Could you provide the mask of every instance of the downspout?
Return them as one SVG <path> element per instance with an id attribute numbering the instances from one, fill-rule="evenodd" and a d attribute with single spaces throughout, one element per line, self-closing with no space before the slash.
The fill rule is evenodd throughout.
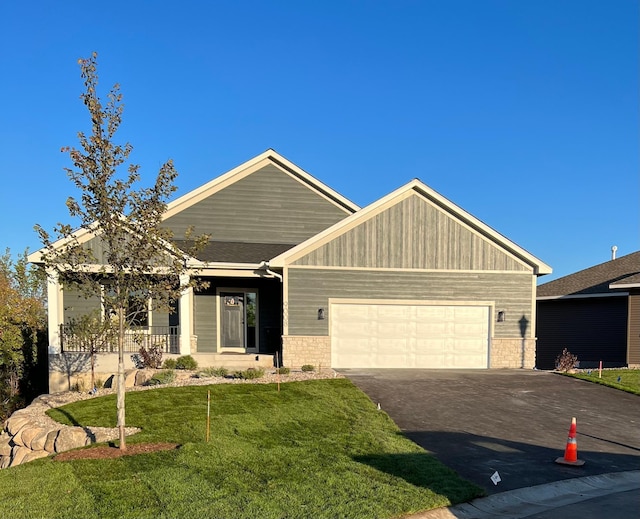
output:
<path id="1" fill-rule="evenodd" d="M 267 261 L 262 261 L 260 265 L 261 268 L 264 268 L 267 273 L 277 278 L 278 278 L 281 283 L 283 282 L 283 276 L 271 270 L 270 271 L 269 262 Z"/>

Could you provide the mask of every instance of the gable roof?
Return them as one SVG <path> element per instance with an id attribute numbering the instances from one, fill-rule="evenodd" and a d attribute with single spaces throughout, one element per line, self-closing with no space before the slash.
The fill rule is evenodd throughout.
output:
<path id="1" fill-rule="evenodd" d="M 268 150 L 220 176 L 167 204 L 167 208 L 162 217 L 163 221 L 204 199 L 239 181 L 256 171 L 268 165 L 276 166 L 312 191 L 342 210 L 346 216 L 352 214 L 361 208 L 285 158 L 272 149 Z M 197 260 L 209 262 L 227 262 L 233 257 L 235 263 L 242 262 L 252 263 L 265 260 L 293 246 L 292 244 L 259 244 L 226 242 L 226 247 L 222 247 L 223 241 L 209 246 L 199 254 Z M 93 222 L 89 227 L 76 230 L 70 237 L 58 240 L 51 245 L 55 250 L 72 243 L 83 244 L 99 235 L 98 222 Z M 40 264 L 45 249 L 43 248 L 29 255 L 28 261 Z M 187 244 L 184 240 L 171 240 L 184 253 Z M 233 256 L 236 252 L 240 256 Z"/>
<path id="2" fill-rule="evenodd" d="M 272 164 L 287 172 L 308 188 L 316 192 L 337 206 L 349 213 L 353 213 L 359 210 L 358 206 L 285 158 L 271 148 L 251 159 L 222 175 L 197 188 L 169 203 L 163 216 L 164 220 L 229 186 L 267 165 Z"/>
<path id="3" fill-rule="evenodd" d="M 600 264 L 540 285 L 537 288 L 538 298 L 557 298 L 569 296 L 581 296 L 611 294 L 616 294 L 615 288 L 627 288 L 627 284 L 640 282 L 640 251 L 632 253 Z"/>
<path id="4" fill-rule="evenodd" d="M 396 201 L 413 194 L 418 194 L 427 199 L 450 215 L 466 225 L 485 239 L 493 243 L 522 262 L 530 266 L 537 275 L 549 274 L 553 269 L 513 242 L 429 187 L 418 179 L 414 179 L 400 188 L 314 236 L 269 261 L 272 267 L 283 267 L 293 262 L 339 235 L 355 227 L 376 214 L 383 208 L 392 204 Z"/>

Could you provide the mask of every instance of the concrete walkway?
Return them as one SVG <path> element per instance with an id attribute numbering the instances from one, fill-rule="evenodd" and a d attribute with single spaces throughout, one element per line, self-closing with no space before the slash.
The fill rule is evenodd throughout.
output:
<path id="1" fill-rule="evenodd" d="M 577 478 L 499 493 L 459 505 L 437 509 L 411 516 L 406 519 L 520 519 L 524 518 L 537 519 L 600 519 L 609 516 L 619 519 L 634 519 L 640 517 L 640 470 Z"/>

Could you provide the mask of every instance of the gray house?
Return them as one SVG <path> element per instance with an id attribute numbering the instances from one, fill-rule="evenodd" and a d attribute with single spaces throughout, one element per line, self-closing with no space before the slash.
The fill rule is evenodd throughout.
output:
<path id="1" fill-rule="evenodd" d="M 167 355 L 193 354 L 201 365 L 219 365 L 244 359 L 271 365 L 274 352 L 279 352 L 285 365 L 295 368 L 307 363 L 320 367 L 468 368 L 533 367 L 535 355 L 535 305 L 537 277 L 552 272 L 549 266 L 416 179 L 362 209 L 271 149 L 169 204 L 163 223 L 179 237 L 193 224 L 197 233 L 211 233 L 209 245 L 188 263 L 209 285 L 205 291 L 185 290 L 173 315 L 149 313 L 144 323 L 150 336 L 165 340 Z M 54 278 L 49 283 L 50 365 L 61 365 L 60 356 L 70 353 L 64 327 L 70 318 L 100 306 L 100 300 L 87 300 L 62 289 Z M 80 231 L 78 239 L 94 249 L 101 248 L 98 234 Z M 65 376 L 52 374 L 50 384 L 59 388 Z M 105 372 L 109 371 L 108 353 L 100 359 Z M 31 261 L 38 262 L 40 253 L 33 253 Z M 185 248 L 179 239 L 174 245 Z"/>
<path id="2" fill-rule="evenodd" d="M 537 309 L 537 323 L 538 337 L 536 365 L 539 369 L 554 369 L 556 357 L 566 348 L 578 357 L 581 368 L 597 367 L 602 360 L 604 367 L 640 366 L 640 250 L 538 286 Z"/>

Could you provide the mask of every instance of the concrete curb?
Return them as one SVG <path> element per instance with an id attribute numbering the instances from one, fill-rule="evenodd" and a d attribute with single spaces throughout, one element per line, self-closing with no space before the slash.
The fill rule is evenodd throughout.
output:
<path id="1" fill-rule="evenodd" d="M 410 516 L 406 519 L 488 519 L 492 518 L 511 519 L 518 519 L 559 507 L 576 503 L 597 497 L 636 489 L 640 489 L 640 470 L 636 470 L 570 479 L 561 481 L 498 493 L 485 498 L 480 498 L 467 503 L 450 507 L 436 509 Z"/>

